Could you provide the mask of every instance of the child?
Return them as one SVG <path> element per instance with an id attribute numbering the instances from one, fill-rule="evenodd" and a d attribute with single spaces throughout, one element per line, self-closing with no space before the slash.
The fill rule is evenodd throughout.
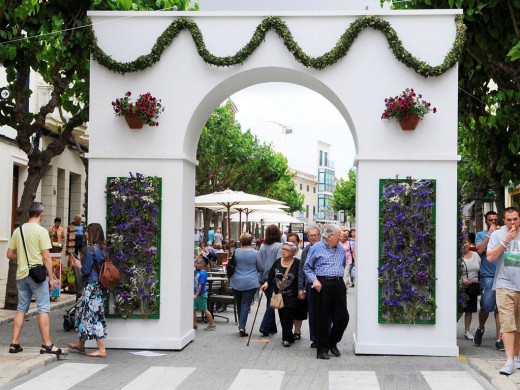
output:
<path id="1" fill-rule="evenodd" d="M 194 300 L 193 323 L 193 328 L 196 329 L 198 328 L 197 323 L 197 318 L 196 311 L 199 310 L 204 313 L 210 324 L 203 330 L 211 331 L 215 330 L 216 326 L 214 322 L 211 313 L 207 309 L 207 301 L 208 295 L 206 291 L 207 272 L 206 269 L 208 262 L 207 258 L 204 256 L 198 256 L 195 262 L 196 270 L 195 276 L 194 291 Z"/>

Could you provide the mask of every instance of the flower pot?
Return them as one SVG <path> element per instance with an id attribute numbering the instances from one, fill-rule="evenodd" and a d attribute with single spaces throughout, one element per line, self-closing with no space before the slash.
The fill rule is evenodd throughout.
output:
<path id="1" fill-rule="evenodd" d="M 124 115 L 126 121 L 130 129 L 138 129 L 142 128 L 146 121 L 137 117 L 137 114 L 133 113 L 129 113 Z"/>
<path id="2" fill-rule="evenodd" d="M 408 118 L 401 121 L 399 123 L 403 131 L 404 130 L 415 130 L 420 118 L 417 114 L 410 114 Z"/>

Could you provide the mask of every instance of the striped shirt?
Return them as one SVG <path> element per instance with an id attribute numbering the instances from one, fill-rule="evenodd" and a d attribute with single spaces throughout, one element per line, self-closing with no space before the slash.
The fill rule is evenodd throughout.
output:
<path id="1" fill-rule="evenodd" d="M 308 280 L 312 282 L 317 279 L 318 276 L 323 277 L 343 277 L 346 264 L 346 258 L 345 251 L 340 244 L 331 249 L 323 238 L 322 240 L 312 246 L 309 250 L 306 261 L 304 265 L 304 271 Z"/>

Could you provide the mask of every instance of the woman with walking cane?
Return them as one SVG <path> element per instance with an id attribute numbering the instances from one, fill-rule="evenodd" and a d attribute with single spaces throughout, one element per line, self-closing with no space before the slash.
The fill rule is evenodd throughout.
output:
<path id="1" fill-rule="evenodd" d="M 286 242 L 282 248 L 282 257 L 275 261 L 269 272 L 266 280 L 261 287 L 262 291 L 266 291 L 271 283 L 274 287 L 274 294 L 281 294 L 281 304 L 277 305 L 282 327 L 282 343 L 284 347 L 289 347 L 294 341 L 294 335 L 292 331 L 298 300 L 298 282 L 299 260 L 293 257 L 298 248 L 291 242 Z M 275 295 L 271 299 L 271 306 L 276 302 Z"/>

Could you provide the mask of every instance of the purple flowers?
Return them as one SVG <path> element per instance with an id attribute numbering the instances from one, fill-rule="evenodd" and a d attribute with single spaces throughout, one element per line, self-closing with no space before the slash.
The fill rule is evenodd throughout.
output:
<path id="1" fill-rule="evenodd" d="M 417 180 L 409 177 L 404 180 L 394 179 L 382 180 L 382 193 L 380 197 L 380 257 L 378 270 L 379 276 L 380 297 L 379 306 L 379 322 L 388 323 L 434 323 L 436 306 L 434 292 L 435 278 L 434 274 L 435 226 L 434 217 L 435 195 L 435 181 L 427 180 Z"/>
<path id="2" fill-rule="evenodd" d="M 160 238 L 159 212 L 161 200 L 160 195 L 161 179 L 157 177 L 148 177 L 138 173 L 134 174 L 130 173 L 128 178 L 112 178 L 107 185 L 107 241 L 113 262 L 119 268 L 121 280 L 121 286 L 114 290 L 114 302 L 115 314 L 127 318 L 133 317 L 138 312 L 142 318 L 147 318 L 157 312 L 159 305 L 159 261 L 158 250 Z"/>

